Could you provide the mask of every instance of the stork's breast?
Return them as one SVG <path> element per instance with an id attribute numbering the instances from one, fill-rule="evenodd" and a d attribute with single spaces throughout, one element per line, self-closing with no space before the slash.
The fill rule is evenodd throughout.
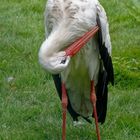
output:
<path id="1" fill-rule="evenodd" d="M 72 58 L 70 63 L 66 70 L 63 72 L 62 73 L 62 79 L 66 84 L 66 86 L 68 93 L 69 98 L 72 106 L 74 110 L 78 112 L 80 114 L 86 117 L 92 114 L 92 106 L 90 102 L 90 81 L 92 78 L 95 82 L 96 85 L 98 81 L 98 75 L 100 63 L 99 57 L 99 53 L 97 47 L 96 49 L 95 43 L 93 47 L 90 42 L 77 54 Z"/>

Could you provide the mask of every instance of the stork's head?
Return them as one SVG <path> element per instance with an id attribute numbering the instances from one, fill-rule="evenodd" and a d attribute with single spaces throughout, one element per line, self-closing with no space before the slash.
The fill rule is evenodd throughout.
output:
<path id="1" fill-rule="evenodd" d="M 70 57 L 68 56 L 66 56 L 66 52 L 64 51 L 59 51 L 58 48 L 59 48 L 58 43 L 57 45 L 54 41 L 54 43 L 50 43 L 50 40 L 46 39 L 42 44 L 39 51 L 39 61 L 42 66 L 48 71 L 53 74 L 57 74 L 60 73 L 66 69 L 69 63 L 70 59 Z"/>

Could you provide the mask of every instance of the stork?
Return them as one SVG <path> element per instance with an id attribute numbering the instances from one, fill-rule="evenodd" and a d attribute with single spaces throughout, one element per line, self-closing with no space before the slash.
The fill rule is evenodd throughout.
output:
<path id="1" fill-rule="evenodd" d="M 97 122 L 104 123 L 106 116 L 107 107 L 108 89 L 108 84 L 110 83 L 114 84 L 114 75 L 111 56 L 111 45 L 109 31 L 109 27 L 105 10 L 101 5 L 98 0 L 48 0 L 46 7 L 45 14 L 45 21 L 46 39 L 42 44 L 39 51 L 39 62 L 46 70 L 52 74 L 55 85 L 59 96 L 62 101 L 63 111 L 63 135 L 62 139 L 65 140 L 65 126 L 66 108 L 73 119 L 75 125 L 79 123 L 78 118 L 80 116 L 89 122 L 91 122 L 90 115 L 96 119 L 96 128 L 97 132 L 98 140 L 100 140 L 99 130 Z M 77 40 L 81 37 L 86 35 L 92 28 L 97 26 L 99 27 L 97 34 L 88 41 L 79 51 L 74 57 L 67 55 L 67 48 Z"/>

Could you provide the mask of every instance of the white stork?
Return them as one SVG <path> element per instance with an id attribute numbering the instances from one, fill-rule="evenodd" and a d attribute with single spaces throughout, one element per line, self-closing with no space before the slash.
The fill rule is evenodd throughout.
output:
<path id="1" fill-rule="evenodd" d="M 81 116 L 85 119 L 90 122 L 89 116 L 93 116 L 93 108 L 90 97 L 90 92 L 91 86 L 95 86 L 96 94 L 97 98 L 96 105 L 98 121 L 102 123 L 105 121 L 107 106 L 107 92 L 108 94 L 107 86 L 109 82 L 114 83 L 114 78 L 112 62 L 111 57 L 111 45 L 108 24 L 106 14 L 104 9 L 101 5 L 98 0 L 48 0 L 46 7 L 45 16 L 45 20 L 46 38 L 44 42 L 43 42 L 39 51 L 39 61 L 43 67 L 53 75 L 54 82 L 60 98 L 62 97 L 61 82 L 62 80 L 65 84 L 68 97 L 68 104 L 67 108 L 75 123 L 78 122 L 78 117 Z M 63 50 L 66 48 L 72 43 L 80 37 L 86 32 L 96 25 L 100 27 L 98 34 L 87 43 L 85 47 L 80 50 L 73 58 L 66 56 L 66 52 Z M 94 81 L 94 85 L 90 85 L 90 81 Z"/>

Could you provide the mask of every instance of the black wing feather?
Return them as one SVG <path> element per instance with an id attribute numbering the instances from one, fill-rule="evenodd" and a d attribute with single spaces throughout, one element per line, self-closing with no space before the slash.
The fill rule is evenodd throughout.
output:
<path id="1" fill-rule="evenodd" d="M 112 61 L 111 56 L 109 54 L 107 49 L 105 45 L 105 42 L 103 42 L 102 35 L 101 27 L 101 23 L 99 18 L 97 15 L 97 23 L 99 27 L 98 36 L 99 50 L 101 58 L 103 62 L 104 67 L 107 73 L 107 80 L 108 78 L 107 82 L 111 82 L 112 85 L 114 85 L 114 73 Z"/>
<path id="2" fill-rule="evenodd" d="M 102 125 L 105 121 L 107 110 L 108 91 L 108 85 L 110 81 L 113 86 L 114 84 L 114 73 L 112 61 L 111 56 L 109 54 L 107 49 L 105 45 L 105 42 L 102 41 L 102 38 L 101 25 L 99 17 L 97 15 L 97 23 L 100 29 L 99 28 L 98 35 L 99 50 L 100 54 L 102 63 L 101 64 L 99 75 L 98 82 L 96 90 L 97 101 L 96 105 L 98 117 L 98 122 L 101 122 Z M 104 66 L 104 70 L 103 68 Z"/>

